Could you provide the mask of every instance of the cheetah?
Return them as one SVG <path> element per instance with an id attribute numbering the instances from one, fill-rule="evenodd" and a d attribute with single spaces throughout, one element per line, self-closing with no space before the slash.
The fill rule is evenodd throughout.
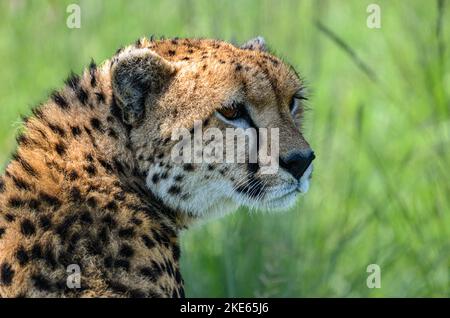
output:
<path id="1" fill-rule="evenodd" d="M 294 204 L 298 193 L 307 191 L 315 155 L 302 133 L 305 93 L 304 84 L 294 68 L 269 52 L 263 38 L 257 37 L 240 46 L 217 40 L 203 39 L 140 39 L 133 44 L 118 50 L 113 57 L 98 65 L 94 61 L 79 75 L 71 73 L 62 89 L 54 91 L 46 102 L 35 108 L 32 115 L 24 119 L 24 132 L 17 137 L 18 147 L 0 179 L 0 297 L 185 297 L 179 262 L 180 254 L 179 233 L 200 220 L 233 212 L 241 205 L 259 209 L 285 209 Z M 205 127 L 228 128 L 279 128 L 279 170 L 273 175 L 262 174 L 260 163 L 173 163 L 171 151 L 177 141 L 170 136 L 175 126 L 192 130 L 197 120 Z M 71 267 L 79 270 L 78 284 L 70 284 Z"/>

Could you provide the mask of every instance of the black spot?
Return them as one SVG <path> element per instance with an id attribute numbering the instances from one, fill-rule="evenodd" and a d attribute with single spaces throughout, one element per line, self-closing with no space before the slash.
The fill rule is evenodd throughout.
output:
<path id="1" fill-rule="evenodd" d="M 84 168 L 87 173 L 91 176 L 95 176 L 97 172 L 97 170 L 95 166 L 91 164 Z"/>
<path id="2" fill-rule="evenodd" d="M 91 198 L 88 198 L 86 202 L 88 206 L 92 208 L 96 208 L 98 204 L 97 201 L 98 200 L 94 197 L 89 197 Z"/>
<path id="3" fill-rule="evenodd" d="M 28 205 L 30 208 L 31 209 L 37 211 L 39 209 L 40 205 L 40 201 L 36 199 L 32 198 L 33 199 L 28 200 Z"/>
<path id="4" fill-rule="evenodd" d="M 99 119 L 94 117 L 95 118 L 91 118 L 90 122 L 91 126 L 94 130 L 96 130 L 100 132 L 103 132 L 102 124 L 100 120 Z"/>
<path id="5" fill-rule="evenodd" d="M 93 154 L 86 154 L 85 158 L 86 158 L 87 161 L 92 163 L 94 159 L 92 155 Z"/>
<path id="6" fill-rule="evenodd" d="M 237 62 L 235 69 L 237 71 L 243 70 L 242 69 L 242 65 L 238 63 Z"/>
<path id="7" fill-rule="evenodd" d="M 31 255 L 33 260 L 34 259 L 36 260 L 42 258 L 42 250 L 41 246 L 37 243 L 35 244 L 34 244 L 31 250 Z"/>
<path id="8" fill-rule="evenodd" d="M 54 91 L 51 96 L 52 99 L 55 103 L 57 105 L 62 109 L 67 109 L 69 105 L 68 104 L 66 100 L 61 94 L 60 92 Z"/>
<path id="9" fill-rule="evenodd" d="M 131 222 L 139 226 L 140 225 L 143 223 L 142 220 L 135 217 L 132 217 L 131 220 Z"/>
<path id="10" fill-rule="evenodd" d="M 81 200 L 81 193 L 79 188 L 75 186 L 71 188 L 69 194 L 70 200 L 76 202 L 80 202 Z"/>
<path id="11" fill-rule="evenodd" d="M 106 161 L 102 159 L 97 160 L 99 161 L 99 162 L 102 166 L 106 170 L 111 173 L 113 170 L 113 168 L 111 164 L 110 164 Z"/>
<path id="12" fill-rule="evenodd" d="M 111 256 L 107 256 L 104 260 L 104 264 L 106 268 L 111 268 L 113 265 L 113 258 Z"/>
<path id="13" fill-rule="evenodd" d="M 168 189 L 168 193 L 172 195 L 176 195 L 181 193 L 181 191 L 180 187 L 176 186 L 177 185 L 173 185 Z"/>
<path id="14" fill-rule="evenodd" d="M 5 228 L 0 228 L 0 239 L 1 239 L 5 232 L 6 231 Z"/>
<path id="15" fill-rule="evenodd" d="M 152 231 L 154 239 L 161 244 L 168 246 L 170 242 L 168 238 L 164 233 L 160 233 L 159 231 L 154 230 Z"/>
<path id="16" fill-rule="evenodd" d="M 179 270 L 176 270 L 175 275 L 175 279 L 176 281 L 179 285 L 183 283 L 183 280 L 181 274 Z M 184 296 L 184 293 L 183 294 Z"/>
<path id="17" fill-rule="evenodd" d="M 81 104 L 86 105 L 88 97 L 86 90 L 82 87 L 80 86 L 76 91 L 76 93 L 77 97 L 81 103 Z"/>
<path id="18" fill-rule="evenodd" d="M 76 221 L 77 219 L 77 215 L 70 215 L 66 217 L 65 217 L 63 221 L 56 227 L 56 232 L 63 240 L 65 239 L 70 228 Z"/>
<path id="19" fill-rule="evenodd" d="M 114 160 L 114 165 L 118 173 L 123 174 L 124 172 L 125 171 L 123 166 L 121 162 L 116 158 L 112 159 Z"/>
<path id="20" fill-rule="evenodd" d="M 97 82 L 96 75 L 97 66 L 94 60 L 92 58 L 89 67 L 89 71 L 91 79 L 91 81 L 90 82 L 92 87 L 96 87 Z"/>
<path id="21" fill-rule="evenodd" d="M 154 241 L 147 235 L 143 234 L 145 235 L 142 235 L 142 239 L 146 247 L 150 249 L 154 247 L 156 245 Z"/>
<path id="22" fill-rule="evenodd" d="M 194 166 L 190 163 L 187 163 L 183 165 L 183 169 L 186 171 L 193 171 L 195 170 Z"/>
<path id="23" fill-rule="evenodd" d="M 120 249 L 119 254 L 123 257 L 128 258 L 133 256 L 134 255 L 134 251 L 132 247 L 130 245 L 126 244 L 124 244 Z"/>
<path id="24" fill-rule="evenodd" d="M 114 261 L 114 267 L 118 268 L 122 268 L 128 271 L 129 269 L 130 264 L 128 260 L 122 259 L 118 259 Z"/>
<path id="25" fill-rule="evenodd" d="M 215 169 L 214 165 L 210 164 L 209 163 L 207 167 L 208 171 L 211 171 Z"/>
<path id="26" fill-rule="evenodd" d="M 133 228 L 129 227 L 128 228 L 124 228 L 120 229 L 118 233 L 120 238 L 129 238 L 133 237 L 135 233 Z"/>
<path id="27" fill-rule="evenodd" d="M 109 240 L 109 232 L 107 227 L 106 226 L 102 228 L 98 236 L 101 242 L 102 241 L 103 243 L 107 243 Z"/>
<path id="28" fill-rule="evenodd" d="M 2 264 L 0 270 L 0 283 L 5 286 L 7 286 L 11 285 L 15 272 L 12 268 L 10 264 L 5 262 L 5 263 Z"/>
<path id="29" fill-rule="evenodd" d="M 55 146 L 55 150 L 58 154 L 58 155 L 62 156 L 66 153 L 67 149 L 64 143 L 62 142 L 58 142 Z"/>
<path id="30" fill-rule="evenodd" d="M 29 261 L 29 257 L 26 251 L 23 246 L 20 246 L 17 250 L 16 254 L 16 258 L 21 266 L 22 266 L 26 265 Z"/>
<path id="31" fill-rule="evenodd" d="M 118 136 L 115 130 L 111 128 L 108 130 L 108 136 L 112 137 L 110 138 L 118 139 Z"/>
<path id="32" fill-rule="evenodd" d="M 93 220 L 91 214 L 87 211 L 85 211 L 81 213 L 80 218 L 81 222 L 88 224 L 92 224 L 93 222 Z"/>
<path id="33" fill-rule="evenodd" d="M 168 50 L 168 52 L 167 52 L 169 56 L 174 56 L 176 52 L 173 50 Z"/>
<path id="34" fill-rule="evenodd" d="M 176 175 L 174 178 L 175 182 L 181 182 L 183 180 L 184 176 L 182 175 Z"/>
<path id="35" fill-rule="evenodd" d="M 39 194 L 41 200 L 47 204 L 56 208 L 59 208 L 61 205 L 61 201 L 56 197 L 52 195 L 48 194 L 44 192 L 41 192 L 40 195 Z"/>
<path id="36" fill-rule="evenodd" d="M 56 262 L 56 258 L 54 253 L 52 249 L 52 247 L 48 247 L 45 251 L 43 256 L 46 263 L 48 265 L 53 269 L 55 268 L 57 263 Z"/>
<path id="37" fill-rule="evenodd" d="M 103 244 L 98 240 L 91 239 L 88 243 L 87 247 L 90 253 L 94 255 L 100 255 L 102 252 L 103 248 Z"/>
<path id="38" fill-rule="evenodd" d="M 180 256 L 180 248 L 178 244 L 174 244 L 173 246 L 172 244 L 172 250 L 173 256 L 175 260 L 179 260 Z"/>
<path id="39" fill-rule="evenodd" d="M 65 137 L 66 135 L 66 134 L 65 130 L 61 127 L 55 124 L 49 123 L 48 124 L 49 128 L 56 134 L 62 137 Z"/>
<path id="40" fill-rule="evenodd" d="M 152 179 L 151 179 L 154 184 L 158 183 L 159 179 L 159 174 L 155 173 L 154 175 L 153 173 Z"/>
<path id="41" fill-rule="evenodd" d="M 31 142 L 30 139 L 28 139 L 25 135 L 21 134 L 16 136 L 16 141 L 18 145 L 25 146 L 29 146 Z"/>
<path id="42" fill-rule="evenodd" d="M 80 127 L 76 126 L 72 127 L 71 126 L 71 131 L 73 136 L 75 137 L 80 135 L 81 134 L 81 130 Z"/>
<path id="43" fill-rule="evenodd" d="M 104 103 L 105 101 L 105 96 L 103 92 L 95 92 L 95 94 L 97 98 L 98 103 Z"/>
<path id="44" fill-rule="evenodd" d="M 79 86 L 80 78 L 78 75 L 73 72 L 71 72 L 69 76 L 65 81 L 65 84 L 69 86 L 72 90 L 77 90 L 78 86 Z"/>
<path id="45" fill-rule="evenodd" d="M 15 221 L 15 216 L 9 213 L 6 213 L 4 216 L 4 217 L 7 222 L 11 222 Z"/>
<path id="46" fill-rule="evenodd" d="M 39 222 L 40 227 L 44 230 L 49 230 L 52 224 L 52 223 L 49 217 L 44 215 L 40 217 Z"/>
<path id="47" fill-rule="evenodd" d="M 89 128 L 88 129 L 85 125 L 84 128 L 87 134 L 91 137 L 92 137 L 92 132 Z"/>
<path id="48" fill-rule="evenodd" d="M 137 289 L 132 289 L 128 291 L 129 294 L 131 298 L 145 298 L 146 296 L 144 292 Z"/>
<path id="49" fill-rule="evenodd" d="M 5 185 L 3 180 L 0 176 L 0 193 L 3 193 L 5 190 Z"/>
<path id="50" fill-rule="evenodd" d="M 110 201 L 105 207 L 105 209 L 113 211 L 117 211 L 118 207 L 116 203 L 114 201 Z"/>
<path id="51" fill-rule="evenodd" d="M 108 284 L 109 287 L 114 291 L 118 293 L 126 293 L 128 290 L 128 288 L 123 284 L 119 282 L 113 281 L 109 281 Z"/>
<path id="52" fill-rule="evenodd" d="M 15 185 L 18 189 L 25 190 L 30 190 L 30 185 L 22 179 L 18 177 L 12 176 L 12 179 Z"/>
<path id="53" fill-rule="evenodd" d="M 141 48 L 142 47 L 142 43 L 140 38 L 135 41 L 135 45 L 137 48 Z"/>
<path id="54" fill-rule="evenodd" d="M 107 215 L 102 218 L 102 222 L 108 226 L 110 228 L 115 228 L 117 226 L 117 222 L 115 220 L 112 216 L 108 214 L 109 215 Z"/>
<path id="55" fill-rule="evenodd" d="M 29 236 L 34 235 L 36 231 L 35 226 L 29 219 L 24 219 L 21 223 L 21 231 L 25 236 Z"/>
<path id="56" fill-rule="evenodd" d="M 169 171 L 164 171 L 160 176 L 161 179 L 167 179 L 169 175 L 168 172 Z"/>
<path id="57" fill-rule="evenodd" d="M 156 268 L 156 270 L 150 267 L 144 267 L 140 269 L 141 276 L 142 275 L 150 279 L 150 281 L 155 282 L 159 277 L 161 273 Z"/>
<path id="58" fill-rule="evenodd" d="M 8 201 L 8 205 L 13 208 L 17 208 L 21 207 L 25 205 L 25 202 L 21 199 L 17 197 L 11 197 Z"/>
<path id="59" fill-rule="evenodd" d="M 52 289 L 52 285 L 49 279 L 45 278 L 43 275 L 39 274 L 34 274 L 33 276 L 32 274 L 32 279 L 36 288 L 42 291 L 49 291 Z"/>
<path id="60" fill-rule="evenodd" d="M 69 179 L 72 181 L 74 181 L 78 179 L 79 177 L 78 173 L 76 171 L 72 170 L 69 174 Z"/>

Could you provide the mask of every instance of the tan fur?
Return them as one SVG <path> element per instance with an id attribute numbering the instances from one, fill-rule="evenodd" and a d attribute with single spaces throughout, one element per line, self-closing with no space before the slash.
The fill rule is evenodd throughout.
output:
<path id="1" fill-rule="evenodd" d="M 178 233 L 202 214 L 202 206 L 191 208 L 197 204 L 189 199 L 205 189 L 201 180 L 236 182 L 244 175 L 245 165 L 228 166 L 199 164 L 177 166 L 170 162 L 170 151 L 174 143 L 170 138 L 173 127 L 192 127 L 195 120 L 208 121 L 207 126 L 226 127 L 212 114 L 234 97 L 252 104 L 251 115 L 260 127 L 280 127 L 281 156 L 293 149 L 309 148 L 289 112 L 289 102 L 302 85 L 294 71 L 279 59 L 261 50 L 261 46 L 242 49 L 221 41 L 181 39 L 154 41 L 141 39 L 137 43 L 122 50 L 98 67 L 92 64 L 80 77 L 73 77 L 26 121 L 26 132 L 19 140 L 17 154 L 7 167 L 0 184 L 0 296 L 6 297 L 179 297 L 184 295 L 178 260 L 179 256 Z M 143 108 L 128 110 L 126 101 L 139 97 L 134 89 L 136 74 L 127 74 L 128 67 L 142 56 L 155 72 L 144 76 L 151 76 L 150 94 L 145 96 Z M 67 288 L 67 267 L 70 263 L 81 266 L 81 289 Z M 265 181 L 278 184 L 282 178 L 272 178 Z M 150 180 L 157 179 L 153 189 Z M 162 190 L 170 193 L 162 197 Z"/>

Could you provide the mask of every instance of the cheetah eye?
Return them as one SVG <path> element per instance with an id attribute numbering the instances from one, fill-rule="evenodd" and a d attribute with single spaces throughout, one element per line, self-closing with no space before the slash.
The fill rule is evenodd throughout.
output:
<path id="1" fill-rule="evenodd" d="M 308 98 L 304 95 L 302 91 L 299 91 L 293 96 L 290 103 L 289 108 L 292 114 L 294 114 L 297 110 L 301 100 L 308 100 Z"/>
<path id="2" fill-rule="evenodd" d="M 225 118 L 229 120 L 235 120 L 242 117 L 243 115 L 243 110 L 241 105 L 237 104 L 234 104 L 231 106 L 224 107 L 218 110 L 219 113 Z"/>

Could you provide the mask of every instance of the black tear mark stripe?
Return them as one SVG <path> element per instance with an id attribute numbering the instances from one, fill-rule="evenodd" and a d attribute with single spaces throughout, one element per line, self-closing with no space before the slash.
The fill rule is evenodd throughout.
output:
<path id="1" fill-rule="evenodd" d="M 246 184 L 238 186 L 235 191 L 245 194 L 251 198 L 257 198 L 262 194 L 264 189 L 262 181 L 256 178 L 255 174 L 259 171 L 259 163 L 249 163 L 247 164 L 247 168 L 249 172 L 248 182 Z M 256 134 L 256 153 L 259 153 L 259 127 L 256 125 L 245 107 L 243 107 L 243 112 L 242 117 L 248 122 L 250 127 L 255 129 L 257 133 Z"/>

